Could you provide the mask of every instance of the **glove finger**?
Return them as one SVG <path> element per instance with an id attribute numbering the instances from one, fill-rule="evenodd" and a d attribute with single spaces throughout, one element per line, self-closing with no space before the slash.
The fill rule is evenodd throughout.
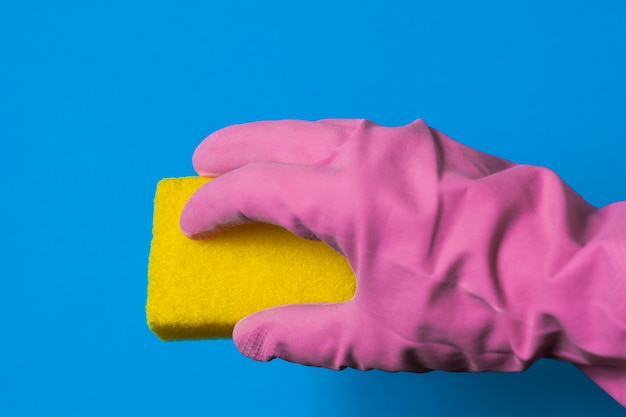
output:
<path id="1" fill-rule="evenodd" d="M 362 123 L 363 123 L 363 119 L 350 119 L 328 118 L 324 118 L 326 119 L 321 119 L 316 122 L 320 123 L 324 123 L 339 126 L 347 127 L 356 128 Z"/>
<path id="2" fill-rule="evenodd" d="M 315 234 L 311 229 L 321 217 L 320 208 L 332 193 L 331 187 L 318 185 L 323 181 L 332 183 L 326 172 L 320 168 L 262 163 L 253 163 L 227 173 L 205 184 L 191 196 L 181 214 L 180 225 L 184 234 L 191 238 L 198 239 L 205 238 L 229 227 L 254 221 L 269 223 L 283 227 L 304 238 L 315 239 Z"/>
<path id="3" fill-rule="evenodd" d="M 335 124 L 296 120 L 283 120 L 258 122 L 229 126 L 214 133 L 205 138 L 196 149 L 192 159 L 194 168 L 199 175 L 206 176 L 217 176 L 252 162 L 269 162 L 300 165 L 317 165 L 324 160 L 340 145 L 347 139 L 354 130 L 352 126 L 342 126 Z"/>
<path id="4" fill-rule="evenodd" d="M 346 350 L 341 347 L 346 341 L 346 323 L 349 318 L 350 304 L 348 302 L 333 304 L 299 304 L 280 306 L 255 313 L 239 321 L 233 332 L 233 340 L 238 350 L 247 357 L 260 361 L 267 361 L 277 358 L 301 364 L 336 369 L 340 369 L 354 364 L 346 361 L 342 354 Z"/>

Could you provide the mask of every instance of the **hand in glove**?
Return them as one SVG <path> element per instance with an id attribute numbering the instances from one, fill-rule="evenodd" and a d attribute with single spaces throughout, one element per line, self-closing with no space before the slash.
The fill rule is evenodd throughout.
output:
<path id="1" fill-rule="evenodd" d="M 189 201 L 180 220 L 183 232 L 191 238 L 204 238 L 231 226 L 255 220 L 275 224 L 307 239 L 321 239 L 346 257 L 358 278 L 355 298 L 340 304 L 287 305 L 252 314 L 238 323 L 232 336 L 237 347 L 245 355 L 264 362 L 276 357 L 297 363 L 339 369 L 347 367 L 393 371 L 523 371 L 541 356 L 572 362 L 626 407 L 626 201 L 597 209 L 587 203 L 550 170 L 536 166 L 518 165 L 464 146 L 418 120 L 404 127 L 383 127 L 364 120 L 325 120 L 314 122 L 288 120 L 237 125 L 220 130 L 202 141 L 192 158 L 197 174 L 220 177 L 206 184 Z"/>

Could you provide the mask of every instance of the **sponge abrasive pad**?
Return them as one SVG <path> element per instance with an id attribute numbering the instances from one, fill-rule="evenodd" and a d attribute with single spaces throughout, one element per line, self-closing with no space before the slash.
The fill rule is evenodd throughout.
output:
<path id="1" fill-rule="evenodd" d="M 355 277 L 346 259 L 322 242 L 306 240 L 276 226 L 259 223 L 237 226 L 205 240 L 190 240 L 179 229 L 179 218 L 187 199 L 210 178 L 201 177 L 165 178 L 158 183 L 154 206 L 153 236 L 148 267 L 148 296 L 146 308 L 148 325 L 156 335 L 165 340 L 228 338 L 232 336 L 232 329 L 238 320 L 256 311 L 283 304 L 321 302 L 342 302 L 351 298 L 355 290 Z"/>

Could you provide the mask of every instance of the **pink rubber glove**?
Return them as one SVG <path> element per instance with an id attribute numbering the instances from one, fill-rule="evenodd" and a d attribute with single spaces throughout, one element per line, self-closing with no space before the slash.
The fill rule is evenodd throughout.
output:
<path id="1" fill-rule="evenodd" d="M 254 220 L 279 225 L 307 239 L 319 238 L 347 257 L 358 279 L 355 298 L 342 304 L 289 305 L 258 312 L 238 322 L 233 335 L 235 345 L 246 356 L 263 361 L 277 357 L 293 362 L 336 369 L 347 367 L 393 371 L 521 371 L 543 356 L 574 363 L 619 402 L 626 407 L 626 201 L 598 209 L 590 206 L 549 169 L 512 163 L 461 145 L 420 121 L 393 129 L 362 120 L 285 121 L 233 125 L 209 136 L 197 147 L 193 160 L 197 174 L 221 177 L 205 185 L 189 201 L 181 217 L 181 228 L 190 238 L 205 238 L 225 228 Z"/>

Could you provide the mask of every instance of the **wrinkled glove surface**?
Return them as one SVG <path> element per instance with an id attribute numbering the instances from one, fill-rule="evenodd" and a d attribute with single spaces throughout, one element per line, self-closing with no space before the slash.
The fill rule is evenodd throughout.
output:
<path id="1" fill-rule="evenodd" d="M 597 209 L 586 202 L 553 172 L 543 167 L 515 164 L 462 145 L 418 120 L 404 127 L 386 128 L 365 120 L 326 120 L 314 122 L 287 120 L 230 126 L 209 136 L 197 147 L 193 160 L 197 174 L 220 177 L 206 184 L 189 201 L 181 217 L 181 229 L 191 238 L 205 238 L 227 227 L 251 221 L 271 222 L 307 239 L 321 239 L 346 257 L 358 277 L 355 298 L 342 304 L 286 305 L 256 313 L 238 322 L 232 338 L 241 353 L 263 362 L 277 357 L 293 362 L 336 369 L 347 367 L 393 371 L 521 371 L 543 356 L 573 363 L 626 407 L 626 201 Z"/>

